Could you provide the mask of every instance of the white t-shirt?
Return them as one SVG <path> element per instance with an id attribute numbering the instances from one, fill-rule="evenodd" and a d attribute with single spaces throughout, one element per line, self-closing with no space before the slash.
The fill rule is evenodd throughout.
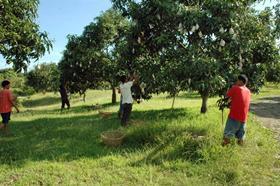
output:
<path id="1" fill-rule="evenodd" d="M 133 100 L 131 92 L 131 88 L 133 85 L 133 81 L 131 81 L 121 84 L 120 85 L 120 90 L 122 98 L 122 104 L 128 103 L 126 104 L 132 104 L 133 102 Z"/>

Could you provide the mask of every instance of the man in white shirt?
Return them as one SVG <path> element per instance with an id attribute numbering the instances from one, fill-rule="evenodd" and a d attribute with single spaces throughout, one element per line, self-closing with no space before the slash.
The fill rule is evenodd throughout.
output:
<path id="1" fill-rule="evenodd" d="M 128 78 L 126 76 L 122 76 L 121 78 L 121 82 L 122 82 L 120 86 L 120 90 L 122 99 L 122 110 L 123 112 L 121 116 L 121 123 L 123 126 L 127 126 L 127 123 L 129 119 L 130 113 L 131 115 L 133 100 L 131 90 L 131 88 L 136 81 L 135 78 L 135 76 Z"/>

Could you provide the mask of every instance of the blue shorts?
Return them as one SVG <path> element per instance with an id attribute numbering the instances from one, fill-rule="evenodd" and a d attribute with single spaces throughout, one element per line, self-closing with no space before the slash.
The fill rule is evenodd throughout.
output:
<path id="1" fill-rule="evenodd" d="M 244 140 L 245 136 L 245 123 L 240 122 L 236 120 L 234 120 L 230 118 L 228 118 L 226 124 L 224 131 L 224 137 L 226 138 L 230 138 L 235 137 L 240 140 Z"/>
<path id="2" fill-rule="evenodd" d="M 9 113 L 1 113 L 2 121 L 3 124 L 8 124 L 8 123 L 10 119 L 11 112 L 7 112 Z"/>

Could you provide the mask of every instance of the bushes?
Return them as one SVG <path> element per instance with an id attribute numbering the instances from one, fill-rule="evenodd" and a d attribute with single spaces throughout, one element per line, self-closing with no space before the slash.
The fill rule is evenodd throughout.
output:
<path id="1" fill-rule="evenodd" d="M 0 80 L 1 82 L 5 79 L 9 80 L 11 83 L 12 88 L 13 92 L 16 96 L 29 96 L 35 93 L 34 89 L 33 88 L 26 85 L 26 78 L 24 74 L 20 73 L 16 73 L 14 70 L 10 69 L 5 69 L 1 71 L 0 72 Z"/>
<path id="2" fill-rule="evenodd" d="M 38 65 L 32 70 L 27 74 L 27 85 L 28 85 L 33 88 L 36 92 L 56 91 L 59 89 L 60 73 L 56 64 L 52 63 L 48 64 L 44 63 L 45 64 Z"/>
<path id="3" fill-rule="evenodd" d="M 13 89 L 13 93 L 17 96 L 30 96 L 36 93 L 36 92 L 32 87 L 26 86 L 24 86 L 26 87 L 22 89 L 20 88 L 15 88 Z"/>
<path id="4" fill-rule="evenodd" d="M 22 89 L 25 85 L 25 78 L 23 74 L 21 73 L 16 73 L 14 70 L 10 69 L 5 69 L 0 71 L 0 78 L 1 82 L 6 79 L 10 81 L 12 85 L 12 87 L 18 88 Z"/>
<path id="5" fill-rule="evenodd" d="M 267 69 L 266 80 L 272 82 L 280 83 L 280 62 L 276 63 L 274 63 L 270 65 L 267 66 Z"/>

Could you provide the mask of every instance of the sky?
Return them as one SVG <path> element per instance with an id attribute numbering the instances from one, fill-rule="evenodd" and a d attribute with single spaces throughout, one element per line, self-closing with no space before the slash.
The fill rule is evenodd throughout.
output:
<path id="1" fill-rule="evenodd" d="M 53 42 L 53 48 L 50 54 L 46 54 L 38 61 L 39 63 L 48 62 L 53 62 L 57 63 L 62 57 L 62 53 L 67 43 L 67 34 L 74 34 L 81 35 L 84 27 L 94 20 L 94 18 L 98 16 L 103 12 L 110 8 L 112 4 L 110 0 L 40 0 L 40 3 L 38 11 L 38 22 L 41 31 L 46 31 Z M 271 6 L 276 4 L 278 0 L 268 0 L 264 3 L 258 4 L 255 9 L 262 9 L 267 6 Z M 4 68 L 8 68 L 10 66 L 5 64 L 3 59 L 0 56 L 0 69 Z M 34 64 L 33 64 L 30 65 L 31 69 Z"/>
<path id="2" fill-rule="evenodd" d="M 38 22 L 41 28 L 49 33 L 49 38 L 54 41 L 53 44 L 53 51 L 49 54 L 45 55 L 39 62 L 57 62 L 61 59 L 63 50 L 64 50 L 67 43 L 67 34 L 82 34 L 84 27 L 94 20 L 94 18 L 98 16 L 103 12 L 110 8 L 112 5 L 110 0 L 40 0 L 39 12 L 39 20 Z"/>
<path id="3" fill-rule="evenodd" d="M 40 63 L 47 62 L 57 62 L 61 59 L 63 50 L 64 50 L 67 43 L 67 34 L 75 34 L 79 35 L 82 34 L 84 27 L 94 20 L 94 18 L 98 16 L 103 12 L 112 7 L 111 0 L 40 0 L 40 3 L 38 11 L 38 20 L 37 22 L 40 26 L 40 31 L 46 31 L 49 37 L 53 42 L 53 48 L 49 55 L 47 52 L 38 62 Z M 0 57 L 0 69 L 7 68 L 10 66 L 4 63 L 4 59 Z M 32 66 L 38 63 L 34 63 L 29 66 L 33 67 Z"/>

